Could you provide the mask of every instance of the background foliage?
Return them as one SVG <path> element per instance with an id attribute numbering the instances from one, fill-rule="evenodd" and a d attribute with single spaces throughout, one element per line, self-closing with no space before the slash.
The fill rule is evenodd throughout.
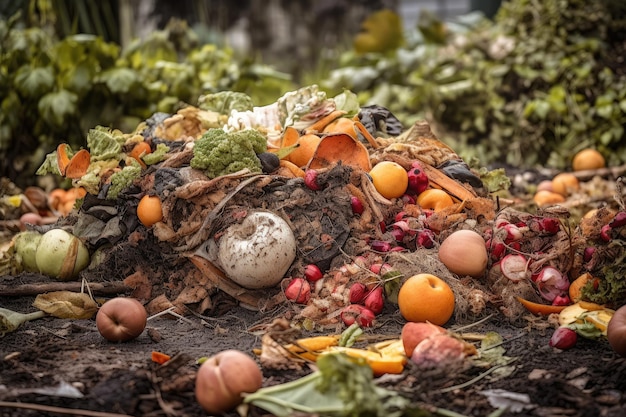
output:
<path id="1" fill-rule="evenodd" d="M 504 2 L 493 22 L 471 14 L 455 23 L 444 24 L 431 16 L 422 16 L 417 36 L 407 38 L 407 46 L 382 53 L 356 54 L 352 52 L 344 54 L 341 68 L 333 71 L 323 84 L 328 88 L 349 88 L 357 92 L 363 102 L 387 106 L 407 124 L 422 116 L 434 125 L 440 136 L 466 159 L 477 158 L 483 163 L 506 163 L 524 168 L 539 165 L 566 168 L 575 152 L 585 147 L 595 147 L 605 155 L 611 164 L 625 163 L 626 145 L 624 130 L 626 123 L 626 78 L 624 60 L 626 25 L 626 2 L 605 0 L 594 2 L 580 0 L 517 0 Z"/>

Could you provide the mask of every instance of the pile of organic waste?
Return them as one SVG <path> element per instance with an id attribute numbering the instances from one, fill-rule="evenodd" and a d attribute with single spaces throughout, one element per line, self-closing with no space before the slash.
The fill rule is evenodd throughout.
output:
<path id="1" fill-rule="evenodd" d="M 624 330 L 610 332 L 609 322 L 626 300 L 625 266 L 626 215 L 620 179 L 597 158 L 582 168 L 534 182 L 515 178 L 513 187 L 504 170 L 469 166 L 421 120 L 406 128 L 383 106 L 360 106 L 349 90 L 331 98 L 314 85 L 284 95 L 271 105 L 256 108 L 242 93 L 224 92 L 203 96 L 198 107 L 185 106 L 175 114 L 155 114 L 130 133 L 98 126 L 88 133 L 87 148 L 77 150 L 64 143 L 48 155 L 37 174 L 64 179 L 65 189 L 45 190 L 34 186 L 22 191 L 3 181 L 3 231 L 9 238 L 0 258 L 0 300 L 34 296 L 36 312 L 27 317 L 8 309 L 0 310 L 2 333 L 19 333 L 24 322 L 44 318 L 97 319 L 97 330 L 107 341 L 134 341 L 154 318 L 175 317 L 179 322 L 225 320 L 233 312 L 266 319 L 248 329 L 257 339 L 251 348 L 267 380 L 222 396 L 235 398 L 234 404 L 215 404 L 215 398 L 202 398 L 199 365 L 183 348 L 177 356 L 154 351 L 151 366 L 162 366 L 140 380 L 163 391 L 188 396 L 195 390 L 200 405 L 209 413 L 230 412 L 241 401 L 279 416 L 295 413 L 331 415 L 434 413 L 421 403 L 433 399 L 408 397 L 403 390 L 423 386 L 413 377 L 420 372 L 452 390 L 451 368 L 458 379 L 473 372 L 514 371 L 497 331 L 480 332 L 471 328 L 491 319 L 508 328 L 549 332 L 554 350 L 571 349 L 579 338 L 588 343 L 609 343 L 619 353 L 624 354 Z M 119 319 L 107 299 L 118 296 L 138 300 L 147 312 L 121 336 L 103 316 Z M 431 288 L 447 289 L 449 301 L 417 300 L 425 276 Z M 387 375 L 405 376 L 402 383 L 387 379 L 388 389 L 372 382 Z M 255 366 L 238 364 L 253 381 L 260 382 Z M 510 399 L 499 405 L 494 392 L 488 403 L 499 410 L 513 407 Z M 124 413 L 150 413 L 134 404 L 120 409 Z M 156 403 L 168 415 L 177 415 L 162 399 Z M 19 393 L 0 389 L 0 398 L 18 398 Z M 284 386 L 276 375 L 288 370 L 293 372 Z M 163 337 L 153 328 L 147 329 L 154 344 Z M 1 370 L 13 369 L 12 357 L 5 357 Z M 244 398 L 238 392 L 257 392 Z M 327 411 L 316 408 L 327 402 Z"/>

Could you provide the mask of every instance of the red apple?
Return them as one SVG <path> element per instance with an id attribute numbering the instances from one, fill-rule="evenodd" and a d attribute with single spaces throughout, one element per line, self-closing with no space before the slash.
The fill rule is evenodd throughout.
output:
<path id="1" fill-rule="evenodd" d="M 230 349 L 219 352 L 207 359 L 200 367 L 197 373 L 195 387 L 196 400 L 205 411 L 213 415 L 227 412 L 238 406 L 243 400 L 242 393 L 253 393 L 262 387 L 263 378 L 261 370 L 255 361 L 247 354 L 238 350 Z"/>
<path id="2" fill-rule="evenodd" d="M 112 342 L 123 342 L 131 340 L 137 337 L 142 333 L 146 326 L 147 320 L 147 313 L 143 305 L 137 300 L 133 298 L 118 297 L 105 302 L 99 310 L 96 316 L 96 323 L 99 333 L 106 339 Z"/>

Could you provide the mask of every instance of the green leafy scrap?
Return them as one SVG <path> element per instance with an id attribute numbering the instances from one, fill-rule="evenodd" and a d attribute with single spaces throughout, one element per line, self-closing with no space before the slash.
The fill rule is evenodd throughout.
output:
<path id="1" fill-rule="evenodd" d="M 90 148 L 91 159 L 95 161 L 113 159 L 119 159 L 122 151 L 122 145 L 125 140 L 124 136 L 120 133 L 116 135 L 112 130 L 101 126 L 98 126 L 89 130 L 87 137 L 87 143 L 89 150 Z"/>
<path id="2" fill-rule="evenodd" d="M 262 166 L 257 154 L 267 151 L 267 138 L 256 129 L 248 129 L 232 132 L 227 132 L 222 129 L 213 128 L 208 130 L 200 139 L 196 141 L 193 150 L 193 157 L 190 162 L 192 168 L 204 170 L 208 178 L 213 178 L 247 169 L 256 173 L 262 172 Z"/>
<path id="3" fill-rule="evenodd" d="M 244 402 L 257 406 L 279 417 L 285 417 L 300 413 L 314 414 L 332 417 L 385 416 L 394 417 L 401 416 L 409 405 L 408 400 L 397 393 L 378 386 L 374 383 L 372 370 L 363 359 L 352 358 L 343 353 L 321 354 L 317 361 L 318 370 L 302 378 L 282 384 L 261 388 L 256 392 L 246 396 Z"/>
<path id="4" fill-rule="evenodd" d="M 115 200 L 122 191 L 133 183 L 133 181 L 141 176 L 141 167 L 137 161 L 133 159 L 130 165 L 125 166 L 123 169 L 111 175 L 110 182 L 110 186 L 107 192 L 106 198 L 109 200 Z"/>

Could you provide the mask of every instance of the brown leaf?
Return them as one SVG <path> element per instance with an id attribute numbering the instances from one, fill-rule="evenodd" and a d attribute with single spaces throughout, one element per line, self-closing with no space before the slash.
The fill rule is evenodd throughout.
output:
<path id="1" fill-rule="evenodd" d="M 98 307 L 95 301 L 90 298 L 88 294 L 84 293 L 79 293 L 68 291 L 56 291 L 43 294 L 39 294 L 34 301 L 33 306 L 57 318 L 85 319 L 89 319 L 93 317 L 97 311 Z"/>

